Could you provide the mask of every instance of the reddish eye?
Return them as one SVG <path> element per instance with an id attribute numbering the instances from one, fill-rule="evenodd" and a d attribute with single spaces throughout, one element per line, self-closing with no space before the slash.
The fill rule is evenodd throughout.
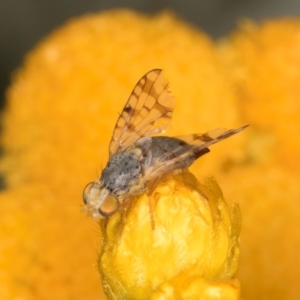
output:
<path id="1" fill-rule="evenodd" d="M 87 204 L 88 202 L 89 194 L 91 190 L 95 184 L 94 182 L 89 182 L 91 183 L 88 183 L 85 187 L 83 191 L 83 200 L 84 204 Z"/>
<path id="2" fill-rule="evenodd" d="M 119 202 L 117 198 L 113 195 L 109 194 L 105 199 L 102 204 L 101 206 L 98 210 L 101 215 L 106 217 L 110 216 L 116 212 L 119 208 Z"/>

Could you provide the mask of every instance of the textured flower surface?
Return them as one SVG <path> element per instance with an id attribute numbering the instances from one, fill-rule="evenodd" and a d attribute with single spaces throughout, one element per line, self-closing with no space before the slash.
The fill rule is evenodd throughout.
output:
<path id="1" fill-rule="evenodd" d="M 243 230 L 241 236 L 242 245 L 241 266 L 238 276 L 241 280 L 242 289 L 246 298 L 253 299 L 299 299 L 298 284 L 300 276 L 300 269 L 294 266 L 300 264 L 300 256 L 296 249 L 300 248 L 300 237 L 298 231 L 300 215 L 299 203 L 300 191 L 297 183 L 300 179 L 299 172 L 300 162 L 299 158 L 300 140 L 296 137 L 300 129 L 299 115 L 300 111 L 300 58 L 299 54 L 300 44 L 300 19 L 285 18 L 276 20 L 267 20 L 260 24 L 256 24 L 248 20 L 241 23 L 238 29 L 219 44 L 220 57 L 232 81 L 241 100 L 241 113 L 247 122 L 251 123 L 247 144 L 245 151 L 248 155 L 248 162 L 241 170 L 235 169 L 231 174 L 230 178 L 226 176 L 222 177 L 222 189 L 226 197 L 234 194 L 238 198 L 243 214 Z M 233 188 L 229 182 L 238 182 L 240 189 Z"/>
<path id="2" fill-rule="evenodd" d="M 193 132 L 203 132 L 216 127 L 232 128 L 245 124 L 252 124 L 247 131 L 213 148 L 211 153 L 203 157 L 190 170 L 200 179 L 212 175 L 216 178 L 227 200 L 239 202 L 243 213 L 242 252 L 238 275 L 242 288 L 242 296 L 246 299 L 298 299 L 299 268 L 294 267 L 300 264 L 298 226 L 300 217 L 299 200 L 299 140 L 297 136 L 299 125 L 299 81 L 300 24 L 298 19 L 266 21 L 261 24 L 244 23 L 232 34 L 217 45 L 202 32 L 182 22 L 169 13 L 147 16 L 124 10 L 88 15 L 72 20 L 51 34 L 26 56 L 22 67 L 14 74 L 12 84 L 7 94 L 7 106 L 3 116 L 3 127 L 1 141 L 4 151 L 0 166 L 8 187 L 0 194 L 1 252 L 0 299 L 105 299 L 95 267 L 100 246 L 99 228 L 91 219 L 80 213 L 82 188 L 90 178 L 96 177 L 107 160 L 109 142 L 116 119 L 133 87 L 141 75 L 154 68 L 164 69 L 177 103 L 169 135 L 178 135 Z M 238 283 L 221 274 L 213 284 L 209 276 L 196 273 L 191 279 L 189 271 L 184 270 L 168 277 L 167 267 L 162 268 L 161 279 L 149 287 L 146 277 L 140 279 L 155 299 L 171 299 L 185 293 L 186 298 L 194 299 L 194 292 L 205 291 L 207 299 L 211 293 L 234 299 L 238 291 Z M 124 241 L 130 241 L 128 233 L 130 223 L 137 214 L 129 210 L 120 241 L 116 235 L 120 214 L 110 219 L 105 230 L 103 251 L 109 247 L 108 239 L 118 241 L 115 252 L 121 244 L 131 252 L 130 244 L 124 246 Z M 181 191 L 171 202 L 192 194 L 207 212 L 202 220 L 214 223 L 203 200 L 196 192 L 177 181 L 170 181 L 170 186 L 159 185 L 158 190 L 162 191 L 177 186 Z M 159 247 L 159 232 L 150 231 L 149 212 L 144 199 L 136 199 L 138 207 L 143 209 L 146 246 L 154 239 Z M 227 262 L 228 248 L 228 231 L 224 230 L 224 241 L 216 244 L 226 246 L 220 253 L 220 261 Z M 194 254 L 196 266 L 205 255 L 201 244 L 197 243 L 197 250 Z M 158 230 L 168 226 L 160 222 L 159 214 L 154 217 Z M 217 261 L 211 268 L 226 274 Z M 112 260 L 102 252 L 100 261 Z M 104 276 L 107 290 L 112 283 Z M 182 240 L 191 239 L 191 234 L 185 234 Z M 111 271 L 107 264 L 101 273 Z M 157 199 L 157 210 L 163 202 Z M 132 224 L 133 233 L 140 234 Z M 136 273 L 128 277 L 132 282 Z M 173 231 L 178 233 L 180 228 L 174 227 Z M 173 264 L 184 261 L 177 258 Z M 117 278 L 122 284 L 120 271 Z M 236 268 L 233 260 L 231 272 Z M 201 218 L 195 216 L 195 221 L 200 222 Z M 182 221 L 192 220 L 182 216 Z M 153 272 L 154 265 L 148 270 Z"/>
<path id="3" fill-rule="evenodd" d="M 199 184 L 191 174 L 186 174 L 183 178 L 179 176 L 159 184 L 152 194 L 153 210 L 153 217 L 155 229 L 151 228 L 151 223 L 148 198 L 146 194 L 136 199 L 132 199 L 132 204 L 126 211 L 120 212 L 110 217 L 103 231 L 104 240 L 101 254 L 99 260 L 99 268 L 109 299 L 189 299 L 193 298 L 214 299 L 239 299 L 239 286 L 236 280 L 230 280 L 236 272 L 239 253 L 239 235 L 241 223 L 240 211 L 236 203 L 229 209 L 216 182 L 212 179 L 208 180 L 205 186 Z"/>

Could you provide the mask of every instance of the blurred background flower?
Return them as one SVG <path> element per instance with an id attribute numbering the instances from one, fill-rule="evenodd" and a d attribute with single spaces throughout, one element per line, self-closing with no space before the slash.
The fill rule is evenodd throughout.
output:
<path id="1" fill-rule="evenodd" d="M 218 38 L 228 34 L 235 27 L 238 20 L 245 17 L 258 21 L 268 18 L 287 16 L 298 16 L 300 13 L 300 2 L 297 0 L 273 0 L 269 1 L 261 0 L 205 0 L 193 1 L 189 0 L 184 2 L 176 0 L 168 1 L 127 0 L 123 1 L 117 0 L 106 1 L 87 0 L 83 1 L 77 0 L 70 0 L 62 1 L 58 0 L 42 1 L 28 0 L 24 1 L 12 0 L 0 0 L 0 18 L 1 22 L 0 31 L 0 39 L 1 43 L 0 54 L 1 67 L 0 74 L 0 82 L 1 96 L 9 83 L 11 72 L 20 65 L 23 60 L 24 55 L 42 38 L 71 18 L 87 13 L 96 12 L 103 10 L 119 8 L 127 8 L 146 13 L 155 13 L 165 9 L 170 9 L 185 20 L 203 30 L 213 38 Z"/>
<path id="2" fill-rule="evenodd" d="M 10 72 L 22 63 L 22 67 L 13 77 L 13 82 L 6 95 L 7 106 L 2 121 L 2 188 L 0 207 L 1 220 L 0 299 L 101 299 L 103 295 L 96 268 L 100 232 L 96 224 L 80 212 L 81 193 L 85 183 L 97 177 L 107 158 L 107 147 L 116 118 L 135 83 L 148 70 L 158 67 L 164 69 L 177 102 L 170 135 L 250 124 L 246 132 L 212 147 L 212 151 L 193 166 L 192 171 L 200 180 L 212 174 L 217 180 L 227 201 L 239 201 L 243 217 L 241 262 L 237 276 L 242 285 L 242 296 L 248 299 L 298 299 L 298 285 L 300 256 L 297 250 L 300 246 L 299 223 L 299 140 L 297 136 L 299 126 L 300 38 L 300 24 L 298 19 L 286 18 L 274 20 L 263 20 L 274 16 L 297 15 L 300 5 L 299 1 L 210 1 L 166 3 L 130 2 L 125 6 L 146 12 L 156 12 L 163 8 L 170 8 L 197 28 L 187 24 L 167 12 L 148 16 L 126 10 L 90 14 L 71 21 L 52 33 L 23 59 L 24 54 L 42 37 L 71 17 L 106 8 L 119 7 L 119 3 L 105 4 L 93 1 L 36 2 L 1 1 L 1 46 L 1 83 L 3 92 L 8 85 Z M 246 16 L 260 22 L 244 21 L 235 27 L 236 19 Z"/>

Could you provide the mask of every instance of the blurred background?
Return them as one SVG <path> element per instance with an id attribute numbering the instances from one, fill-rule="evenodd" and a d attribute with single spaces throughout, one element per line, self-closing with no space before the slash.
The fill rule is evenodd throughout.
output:
<path id="1" fill-rule="evenodd" d="M 168 8 L 185 21 L 207 33 L 213 40 L 228 36 L 242 18 L 248 18 L 258 22 L 264 19 L 288 16 L 297 16 L 297 21 L 273 22 L 256 30 L 251 27 L 241 30 L 236 38 L 217 46 L 206 45 L 208 38 L 200 33 L 190 34 L 190 28 L 181 31 L 181 36 L 187 36 L 185 47 L 171 50 L 180 55 L 175 65 L 168 47 L 160 57 L 177 70 L 186 68 L 187 76 L 181 76 L 169 69 L 168 76 L 177 99 L 189 99 L 190 106 L 177 101 L 189 109 L 177 115 L 177 122 L 187 133 L 199 123 L 198 111 L 201 106 L 201 126 L 231 124 L 252 124 L 247 131 L 230 141 L 227 147 L 214 147 L 213 156 L 198 163 L 199 174 L 215 174 L 227 199 L 240 201 L 243 214 L 242 251 L 239 275 L 245 299 L 299 299 L 300 262 L 299 248 L 300 190 L 296 183 L 300 181 L 299 138 L 300 92 L 300 0 L 109 0 L 0 0 L 0 104 L 0 108 L 4 106 L 5 91 L 10 84 L 13 72 L 21 65 L 25 55 L 54 30 L 73 18 L 110 9 L 127 8 L 151 14 Z M 113 29 L 117 37 L 111 47 L 107 47 L 111 40 L 110 31 L 103 31 L 109 42 L 103 47 L 108 55 L 102 57 L 93 38 L 94 30 L 81 49 L 73 47 L 74 36 L 68 36 L 67 41 L 71 44 L 60 55 L 47 58 L 35 54 L 25 81 L 18 79 L 10 99 L 11 109 L 6 112 L 3 132 L 1 137 L 4 151 L 1 168 L 7 171 L 6 181 L 10 187 L 0 193 L 1 231 L 0 258 L 0 299 L 97 299 L 103 294 L 95 266 L 98 251 L 94 236 L 100 237 L 99 230 L 92 219 L 81 213 L 81 193 L 84 185 L 96 175 L 107 154 L 107 146 L 114 123 L 117 109 L 108 101 L 99 101 L 100 97 L 110 99 L 113 84 L 115 104 L 123 105 L 123 95 L 129 91 L 137 78 L 138 70 L 146 67 L 148 60 L 133 53 L 144 64 L 131 71 L 129 76 L 115 67 L 114 76 L 105 82 L 105 73 L 94 64 L 93 55 L 101 62 L 108 61 L 106 68 L 114 66 L 116 59 L 113 50 L 123 37 L 124 29 Z M 91 51 L 78 65 L 70 63 L 64 58 L 84 53 L 87 48 Z M 65 27 L 57 37 L 48 41 L 47 46 L 64 42 L 64 34 L 73 31 Z M 174 33 L 169 41 L 179 40 L 180 32 L 175 29 L 186 26 L 172 20 L 170 27 Z M 197 61 L 182 51 L 195 47 Z M 50 79 L 63 62 L 62 72 L 52 84 Z M 142 21 L 137 18 L 129 23 L 132 33 Z M 154 32 L 161 33 L 159 42 L 170 35 L 157 27 Z M 148 40 L 136 43 L 136 49 L 145 49 Z M 79 37 L 86 37 L 87 27 L 86 23 Z M 214 49 L 223 50 L 222 54 L 211 55 Z M 108 16 L 106 23 L 110 26 L 114 17 Z M 89 101 L 83 110 L 82 99 Z M 127 43 L 125 48 L 131 50 L 133 44 Z M 40 68 L 39 62 L 46 62 L 46 66 Z M 100 119 L 98 111 L 106 111 Z M 117 61 L 125 61 L 126 54 Z M 4 186 L 0 176 L 0 190 Z M 116 18 L 121 25 L 126 22 Z M 59 83 L 60 89 L 52 88 Z M 204 68 L 198 76 L 199 67 Z M 84 73 L 76 72 L 81 67 Z M 185 124 L 186 116 L 191 119 Z M 242 58 L 236 63 L 236 57 Z"/>
<path id="2" fill-rule="evenodd" d="M 183 19 L 200 28 L 209 34 L 212 38 L 219 38 L 231 31 L 235 26 L 239 19 L 244 18 L 250 18 L 258 21 L 264 18 L 284 16 L 295 16 L 300 15 L 300 0 L 188 0 L 184 1 L 180 0 L 128 0 L 124 1 L 118 0 L 103 1 L 97 0 L 87 0 L 83 1 L 77 0 L 50 0 L 46 1 L 38 0 L 0 0 L 0 58 L 1 62 L 0 75 L 0 97 L 1 105 L 3 107 L 5 91 L 10 82 L 11 75 L 12 71 L 20 65 L 24 56 L 38 41 L 49 33 L 55 28 L 60 26 L 70 18 L 87 13 L 116 8 L 130 8 L 141 12 L 150 13 L 154 13 L 163 9 L 170 9 Z"/>

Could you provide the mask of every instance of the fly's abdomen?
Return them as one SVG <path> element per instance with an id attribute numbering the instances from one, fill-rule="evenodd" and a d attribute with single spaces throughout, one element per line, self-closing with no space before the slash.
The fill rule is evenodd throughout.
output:
<path id="1" fill-rule="evenodd" d="M 191 146 L 187 143 L 177 138 L 171 137 L 167 137 L 164 136 L 160 137 L 152 137 L 152 141 L 151 145 L 150 150 L 152 154 L 152 157 L 155 161 L 158 157 L 161 161 L 165 161 L 176 158 L 185 153 L 191 149 Z"/>
<path id="2" fill-rule="evenodd" d="M 167 137 L 161 136 L 163 137 L 153 137 L 152 140 L 151 145 L 149 149 L 151 153 L 153 163 L 158 161 L 163 162 L 173 161 L 173 167 L 170 166 L 169 168 L 174 169 L 183 169 L 187 168 L 197 159 L 201 156 L 210 151 L 206 148 L 199 150 L 194 146 L 180 139 L 173 137 Z"/>

